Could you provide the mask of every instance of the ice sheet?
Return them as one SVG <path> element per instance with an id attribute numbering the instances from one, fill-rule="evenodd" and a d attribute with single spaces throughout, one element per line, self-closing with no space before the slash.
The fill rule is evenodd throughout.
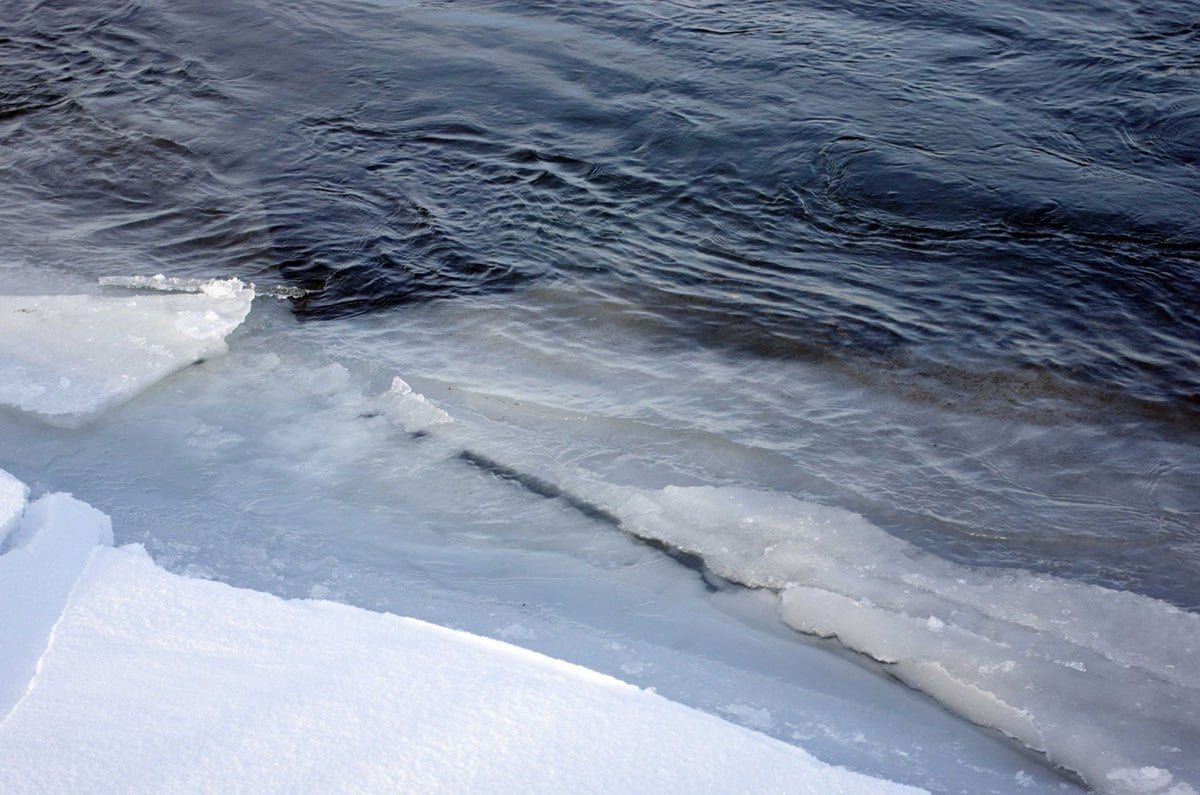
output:
<path id="1" fill-rule="evenodd" d="M 111 540 L 101 514 L 64 495 L 50 495 L 31 505 L 18 533 L 25 543 L 0 558 L 0 586 L 20 585 L 74 570 L 78 575 L 66 606 L 57 605 L 52 637 L 26 695 L 0 724 L 0 791 L 161 791 L 174 789 L 300 791 L 343 789 L 408 792 L 726 792 L 859 793 L 912 792 L 910 788 L 825 765 L 801 750 L 589 670 L 502 643 L 418 621 L 325 602 L 287 601 L 262 593 L 172 575 L 155 566 L 139 548 L 96 547 Z M 12 683 L 26 677 L 26 665 L 0 657 L 0 678 Z M 44 588 L 25 586 L 29 600 L 8 618 L 40 605 L 48 609 Z M 89 558 L 80 575 L 76 561 L 85 547 Z"/>
<path id="2" fill-rule="evenodd" d="M 247 317 L 255 292 L 237 279 L 204 281 L 195 294 L 108 296 L 78 295 L 0 296 L 0 402 L 39 415 L 57 424 L 74 425 L 113 404 L 125 401 L 182 367 L 226 350 L 225 337 Z"/>
<path id="3" fill-rule="evenodd" d="M 977 723 L 999 729 L 1081 775 L 1094 789 L 1116 793 L 1195 793 L 1200 781 L 1200 674 L 1194 662 L 1200 654 L 1200 617 L 1147 597 L 1020 571 L 970 569 L 924 553 L 846 511 L 746 488 L 674 487 L 653 491 L 604 486 L 590 489 L 597 499 L 607 501 L 629 531 L 702 556 L 709 567 L 730 580 L 779 592 L 783 620 L 803 632 L 834 638 L 887 664 L 890 672 Z"/>
<path id="4" fill-rule="evenodd" d="M 454 419 L 414 431 L 409 412 L 393 410 L 398 395 L 390 369 L 370 382 L 338 363 L 313 367 L 310 345 L 297 357 L 264 336 L 273 315 L 287 335 L 312 325 L 295 326 L 284 306 L 257 306 L 254 334 L 241 337 L 231 353 L 201 368 L 190 368 L 121 412 L 121 422 L 94 423 L 77 432 L 60 433 L 31 422 L 18 425 L 1 452 L 30 483 L 77 486 L 80 494 L 113 515 L 119 542 L 141 541 L 164 567 L 284 596 L 325 598 L 420 618 L 508 641 L 618 677 L 803 748 L 829 763 L 940 792 L 1028 792 L 1074 792 L 1040 760 L 960 721 L 929 699 L 788 630 L 776 619 L 774 598 L 735 588 L 708 594 L 696 573 L 582 512 L 567 499 L 548 499 L 460 457 L 472 429 L 456 408 Z M 438 386 L 414 376 L 412 386 L 431 396 Z M 417 404 L 447 406 L 444 391 Z M 496 402 L 507 412 L 522 407 Z"/>

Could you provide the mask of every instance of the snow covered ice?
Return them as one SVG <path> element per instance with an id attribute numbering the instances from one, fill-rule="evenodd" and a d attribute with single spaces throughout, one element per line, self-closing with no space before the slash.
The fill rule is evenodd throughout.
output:
<path id="1" fill-rule="evenodd" d="M 602 675 L 499 642 L 417 621 L 327 602 L 295 601 L 166 573 L 135 546 L 113 550 L 107 517 L 66 495 L 50 494 L 25 507 L 20 500 L 6 500 L 0 522 L 19 525 L 14 546 L 0 558 L 0 584 L 5 652 L 0 661 L 0 790 L 6 793 L 113 790 L 145 792 L 182 789 L 279 791 L 506 792 L 681 792 L 898 793 L 918 790 L 825 765 L 801 750 Z M 0 470 L 0 483 L 10 490 L 15 479 Z"/>

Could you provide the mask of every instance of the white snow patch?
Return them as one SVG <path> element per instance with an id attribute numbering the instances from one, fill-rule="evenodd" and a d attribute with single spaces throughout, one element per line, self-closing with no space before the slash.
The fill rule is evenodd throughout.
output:
<path id="1" fill-rule="evenodd" d="M 112 531 L 108 517 L 93 508 L 65 494 L 45 495 L 25 508 L 10 536 L 7 553 L 0 555 L 0 721 L 24 693 L 71 589 L 97 544 L 112 544 Z M 14 480 L 9 474 L 0 469 L 0 485 Z"/>
<path id="2" fill-rule="evenodd" d="M 211 791 L 241 791 L 250 781 L 277 791 L 323 791 L 353 788 L 381 792 L 686 792 L 733 789 L 750 792 L 843 793 L 912 792 L 910 788 L 823 764 L 804 751 L 592 671 L 503 643 L 405 618 L 319 601 L 285 601 L 266 594 L 173 575 L 155 566 L 140 547 L 112 548 L 106 516 L 64 495 L 50 495 L 30 506 L 18 530 L 21 545 L 0 557 L 1 683 L 25 685 L 51 625 L 54 632 L 24 696 L 0 724 L 0 791 L 170 791 L 198 786 Z M 759 721 L 765 711 L 748 708 L 740 714 Z"/>

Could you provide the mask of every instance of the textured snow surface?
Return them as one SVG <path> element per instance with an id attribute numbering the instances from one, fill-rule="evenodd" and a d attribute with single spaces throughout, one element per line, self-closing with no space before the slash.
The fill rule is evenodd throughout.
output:
<path id="1" fill-rule="evenodd" d="M 210 281 L 197 285 L 197 293 L 117 296 L 74 295 L 0 296 L 0 402 L 41 416 L 59 424 L 74 425 L 109 406 L 131 398 L 182 367 L 226 350 L 225 339 L 248 315 L 255 291 L 236 279 Z"/>
<path id="2" fill-rule="evenodd" d="M 823 764 L 803 751 L 591 671 L 506 644 L 427 623 L 321 601 L 295 601 L 166 573 L 136 547 L 112 549 L 107 517 L 66 495 L 48 495 L 25 508 L 11 549 L 0 558 L 0 648 L 19 652 L 0 656 L 0 692 L 25 694 L 0 722 L 0 791 L 7 793 L 81 791 L 153 792 L 183 789 L 214 791 L 568 792 L 698 792 L 881 793 L 913 790 Z"/>

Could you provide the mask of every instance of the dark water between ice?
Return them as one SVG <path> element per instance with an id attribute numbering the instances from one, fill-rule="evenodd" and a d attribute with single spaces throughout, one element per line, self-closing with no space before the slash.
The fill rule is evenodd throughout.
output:
<path id="1" fill-rule="evenodd" d="M 1200 439 L 1200 5 L 1195 3 L 771 2 L 174 2 L 0 2 L 0 229 L 6 262 L 95 274 L 235 275 L 308 288 L 294 310 L 308 320 L 401 310 L 412 302 L 555 283 L 624 310 L 667 354 L 711 347 L 744 356 L 825 363 L 871 389 L 971 412 L 1050 424 L 1071 416 L 1133 437 Z M 1195 486 L 1189 498 L 1148 510 L 1148 521 L 1171 527 L 1173 548 L 1200 553 Z M 1147 590 L 1195 606 L 1185 568 Z M 1156 482 L 1196 463 L 1146 460 L 1143 473 L 1149 501 Z"/>

